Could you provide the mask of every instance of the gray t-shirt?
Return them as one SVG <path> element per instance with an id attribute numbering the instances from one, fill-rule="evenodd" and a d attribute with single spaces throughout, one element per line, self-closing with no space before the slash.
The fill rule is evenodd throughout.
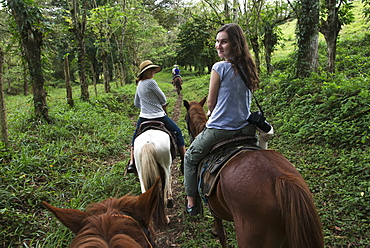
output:
<path id="1" fill-rule="evenodd" d="M 214 70 L 220 75 L 220 87 L 218 93 L 216 106 L 206 124 L 207 128 L 211 128 L 229 130 L 239 130 L 248 124 L 248 120 L 250 113 L 250 108 L 252 97 L 252 92 L 247 88 L 240 75 L 235 73 L 230 62 L 222 61 L 214 64 L 212 68 Z"/>
<path id="2" fill-rule="evenodd" d="M 162 107 L 166 102 L 166 98 L 164 94 L 156 82 L 152 79 L 146 79 L 148 80 L 139 81 L 136 91 L 134 101 L 134 105 L 140 109 L 140 117 L 151 119 L 158 118 L 162 117 L 166 115 Z"/>

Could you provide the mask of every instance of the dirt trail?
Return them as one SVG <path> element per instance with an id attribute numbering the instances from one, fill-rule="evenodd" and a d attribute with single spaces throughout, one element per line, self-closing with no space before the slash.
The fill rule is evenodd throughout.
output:
<path id="1" fill-rule="evenodd" d="M 157 246 L 162 248 L 181 247 L 181 243 L 178 243 L 178 237 L 182 235 L 185 227 L 184 223 L 185 219 L 183 207 L 184 201 L 184 190 L 183 186 L 182 181 L 179 180 L 181 173 L 179 169 L 180 159 L 176 158 L 173 162 L 172 167 L 172 187 L 174 202 L 174 208 L 167 208 L 166 211 L 170 221 L 166 231 L 160 232 L 157 233 Z M 182 103 L 182 93 L 177 98 L 177 99 L 172 116 L 170 116 L 173 121 L 177 123 L 181 115 Z"/>

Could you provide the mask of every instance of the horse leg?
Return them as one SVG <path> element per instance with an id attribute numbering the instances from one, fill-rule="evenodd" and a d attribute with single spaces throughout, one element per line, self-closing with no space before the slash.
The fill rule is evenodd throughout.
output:
<path id="1" fill-rule="evenodd" d="M 172 161 L 170 153 L 166 154 L 166 156 L 164 157 L 165 156 L 161 157 L 166 159 L 163 160 L 161 161 L 159 166 L 161 166 L 163 172 L 164 184 L 165 203 L 168 208 L 172 208 L 174 204 L 173 201 L 171 182 L 172 182 L 171 175 L 171 165 Z"/>
<path id="2" fill-rule="evenodd" d="M 222 221 L 223 220 L 219 218 L 214 215 L 214 221 L 213 225 L 211 229 L 212 234 L 217 236 L 223 248 L 227 248 L 228 247 L 227 242 L 227 238 L 226 234 Z"/>
<path id="3" fill-rule="evenodd" d="M 171 178 L 171 174 L 168 172 L 167 171 L 166 179 L 167 195 L 167 208 L 173 208 L 174 202 L 172 195 L 171 182 L 172 182 Z"/>

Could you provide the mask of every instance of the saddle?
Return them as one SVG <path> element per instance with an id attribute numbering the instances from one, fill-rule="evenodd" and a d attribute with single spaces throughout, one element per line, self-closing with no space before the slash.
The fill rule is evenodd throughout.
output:
<path id="1" fill-rule="evenodd" d="M 260 150 L 261 148 L 255 145 L 256 143 L 256 136 L 240 136 L 222 142 L 213 146 L 210 152 L 206 157 L 201 160 L 198 167 L 198 190 L 199 194 L 205 203 L 207 204 L 207 199 L 211 194 L 216 184 L 219 177 L 220 173 L 226 164 L 233 158 L 237 156 L 242 152 L 247 151 Z"/>
<path id="2" fill-rule="evenodd" d="M 135 139 L 141 134 L 150 129 L 159 130 L 164 132 L 168 134 L 170 138 L 171 147 L 170 148 L 171 156 L 173 160 L 178 154 L 177 141 L 176 135 L 172 132 L 167 129 L 166 128 L 163 122 L 159 121 L 153 121 L 155 120 L 151 121 L 146 121 L 141 123 L 138 129 L 137 136 L 136 134 Z"/>

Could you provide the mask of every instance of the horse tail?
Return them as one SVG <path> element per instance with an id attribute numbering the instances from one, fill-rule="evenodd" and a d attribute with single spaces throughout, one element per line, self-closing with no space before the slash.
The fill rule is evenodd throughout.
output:
<path id="1" fill-rule="evenodd" d="M 155 158 L 155 153 L 154 144 L 152 143 L 147 143 L 143 145 L 141 153 L 141 158 L 140 156 L 141 161 L 142 173 L 141 171 L 143 183 L 145 190 L 149 190 L 150 187 L 154 185 L 155 182 L 157 177 L 160 177 L 160 174 L 158 164 Z"/>
<path id="2" fill-rule="evenodd" d="M 287 239 L 290 247 L 309 248 L 323 248 L 324 244 L 322 226 L 320 219 L 313 201 L 311 193 L 306 183 L 303 179 L 292 174 L 287 174 L 277 179 L 276 184 L 275 191 L 278 203 L 282 213 L 282 218 L 284 219 Z"/>
<path id="3" fill-rule="evenodd" d="M 141 174 L 144 187 L 146 191 L 150 188 L 155 184 L 157 178 L 160 177 L 160 172 L 158 163 L 155 158 L 155 149 L 153 143 L 146 143 L 142 146 L 141 157 L 140 155 L 141 165 Z M 164 202 L 163 185 L 163 178 L 162 181 L 162 189 L 160 195 L 160 199 L 158 200 L 158 204 L 154 212 L 153 216 L 153 220 L 154 224 L 158 229 L 162 230 L 166 228 L 167 224 L 167 218 L 165 212 Z"/>

